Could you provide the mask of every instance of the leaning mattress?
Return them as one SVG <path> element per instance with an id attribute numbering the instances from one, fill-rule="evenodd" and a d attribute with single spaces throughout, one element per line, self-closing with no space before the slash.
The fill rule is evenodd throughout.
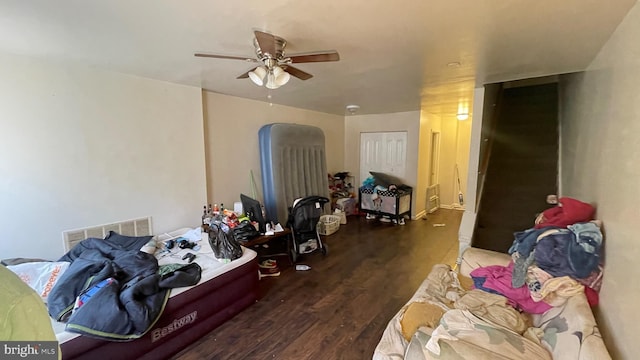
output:
<path id="1" fill-rule="evenodd" d="M 255 302 L 258 296 L 258 276 L 257 255 L 255 251 L 243 247 L 243 256 L 228 263 L 223 263 L 215 259 L 208 241 L 200 241 L 201 248 L 197 253 L 195 260 L 202 268 L 202 276 L 200 282 L 194 286 L 171 289 L 170 297 L 160 318 L 148 333 L 138 339 L 127 342 L 113 342 L 96 339 L 64 331 L 65 324 L 51 320 L 60 346 L 63 359 L 164 359 L 178 352 L 184 348 Z M 157 255 L 159 264 L 183 263 L 182 257 L 185 253 L 194 251 L 187 249 L 175 249 L 175 252 L 167 256 Z M 160 240 L 177 237 L 190 229 L 181 229 L 159 236 Z"/>
<path id="2" fill-rule="evenodd" d="M 267 221 L 286 223 L 288 216 L 288 207 L 292 206 L 295 199 L 313 195 L 329 197 L 324 132 L 320 128 L 306 125 L 279 123 L 264 125 L 259 131 L 260 156 L 265 209 Z"/>

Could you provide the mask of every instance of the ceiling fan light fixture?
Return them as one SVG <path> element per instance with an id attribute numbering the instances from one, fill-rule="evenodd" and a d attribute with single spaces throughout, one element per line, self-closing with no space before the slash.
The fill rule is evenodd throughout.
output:
<path id="1" fill-rule="evenodd" d="M 258 67 L 252 71 L 251 70 L 248 74 L 249 77 L 256 85 L 261 86 L 264 84 L 264 80 L 265 76 L 267 73 L 266 69 L 263 67 Z"/>
<path id="2" fill-rule="evenodd" d="M 277 86 L 279 87 L 286 84 L 290 79 L 290 74 L 285 71 L 281 68 L 281 67 L 277 66 L 273 69 L 274 80 Z"/>
<path id="3" fill-rule="evenodd" d="M 273 72 L 274 71 L 269 71 L 267 75 L 267 80 L 265 86 L 266 87 L 269 89 L 276 89 L 280 86 L 276 83 L 276 78 Z"/>

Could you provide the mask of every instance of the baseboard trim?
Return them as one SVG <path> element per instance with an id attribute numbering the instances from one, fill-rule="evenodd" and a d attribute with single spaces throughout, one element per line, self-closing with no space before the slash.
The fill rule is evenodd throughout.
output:
<path id="1" fill-rule="evenodd" d="M 423 210 L 419 212 L 412 218 L 412 220 L 416 220 L 421 219 L 427 216 L 427 214 L 426 210 Z"/>
<path id="2" fill-rule="evenodd" d="M 462 211 L 466 211 L 465 210 L 464 206 L 461 206 L 457 204 L 454 204 L 450 205 L 440 205 L 440 208 L 447 209 Z"/>

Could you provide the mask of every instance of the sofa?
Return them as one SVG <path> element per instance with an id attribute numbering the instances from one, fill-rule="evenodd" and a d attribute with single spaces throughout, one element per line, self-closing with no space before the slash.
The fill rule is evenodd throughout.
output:
<path id="1" fill-rule="evenodd" d="M 405 359 L 409 360 L 436 359 L 556 359 L 596 360 L 611 359 L 600 334 L 594 317 L 584 292 L 571 294 L 560 304 L 536 315 L 516 310 L 505 301 L 505 297 L 473 288 L 470 276 L 472 271 L 495 265 L 507 266 L 512 259 L 509 255 L 476 248 L 467 248 L 461 257 L 461 262 L 456 270 L 445 264 L 436 265 L 411 298 L 388 323 L 373 355 L 373 360 Z"/>

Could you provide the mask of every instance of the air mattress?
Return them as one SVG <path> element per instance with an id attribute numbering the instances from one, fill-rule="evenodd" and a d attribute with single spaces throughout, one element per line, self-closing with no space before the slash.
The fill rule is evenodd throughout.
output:
<path id="1" fill-rule="evenodd" d="M 292 206 L 294 200 L 298 198 L 315 195 L 329 198 L 328 177 L 326 162 L 325 143 L 324 132 L 319 128 L 312 126 L 296 124 L 275 123 L 263 126 L 259 131 L 259 139 L 264 203 L 267 221 L 286 223 L 288 216 L 288 207 Z"/>

